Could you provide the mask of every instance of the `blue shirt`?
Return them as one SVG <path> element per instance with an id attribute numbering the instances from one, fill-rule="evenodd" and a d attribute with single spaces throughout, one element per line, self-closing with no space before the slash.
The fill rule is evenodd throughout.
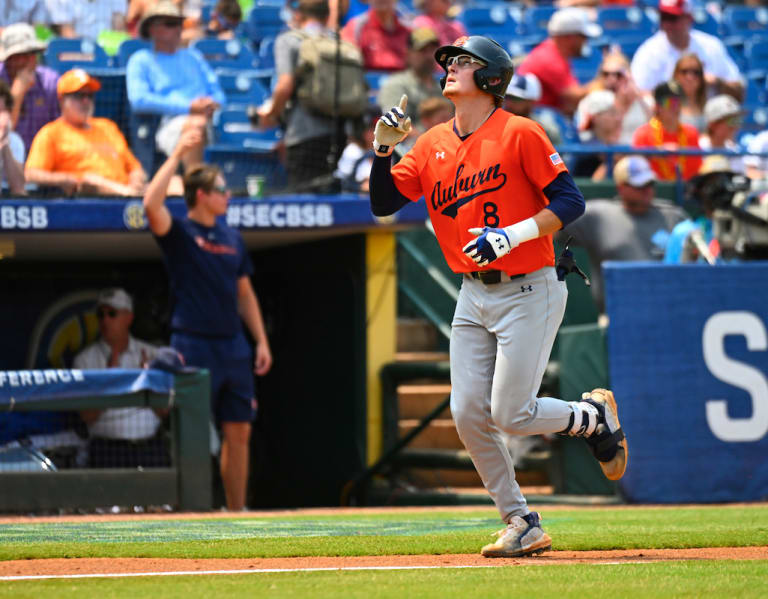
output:
<path id="1" fill-rule="evenodd" d="M 663 262 L 669 264 L 680 264 L 682 261 L 682 254 L 686 240 L 694 229 L 701 229 L 705 241 L 708 245 L 713 239 L 712 223 L 710 219 L 701 217 L 695 220 L 687 219 L 677 224 L 670 234 L 667 243 Z M 704 260 L 700 256 L 699 261 Z"/>
<path id="2" fill-rule="evenodd" d="M 182 219 L 173 218 L 169 232 L 161 237 L 154 236 L 162 251 L 165 264 L 169 274 L 173 306 L 171 326 L 173 330 L 210 336 L 235 336 L 243 330 L 238 310 L 238 279 L 253 274 L 253 266 L 240 234 L 219 219 L 213 227 L 204 226 L 186 217 Z"/>
<path id="3" fill-rule="evenodd" d="M 199 52 L 189 49 L 179 49 L 173 54 L 160 53 L 149 49 L 141 49 L 134 53 L 128 61 L 126 68 L 126 83 L 128 99 L 134 111 L 172 115 L 187 114 L 192 101 L 200 97 L 210 97 L 222 106 L 226 103 L 226 98 L 216 75 Z"/>

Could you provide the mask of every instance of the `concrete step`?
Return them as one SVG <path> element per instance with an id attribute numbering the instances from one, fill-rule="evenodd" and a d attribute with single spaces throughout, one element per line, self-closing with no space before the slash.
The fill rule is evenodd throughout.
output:
<path id="1" fill-rule="evenodd" d="M 407 384 L 399 385 L 397 389 L 398 396 L 399 414 L 401 419 L 422 419 L 430 413 L 444 401 L 450 395 L 451 385 L 444 383 L 425 383 L 423 384 Z M 442 418 L 451 419 L 450 411 L 447 407 L 441 414 Z"/>
<path id="2" fill-rule="evenodd" d="M 419 434 L 410 442 L 409 447 L 416 448 L 451 449 L 462 449 L 463 446 L 460 440 L 452 419 L 435 419 Z M 416 419 L 401 419 L 398 424 L 399 433 L 401 438 L 410 432 L 419 425 L 420 420 Z"/>
<path id="3" fill-rule="evenodd" d="M 446 487 L 482 487 L 482 480 L 475 470 L 461 470 L 441 468 L 414 468 L 403 471 L 403 477 L 416 487 L 423 489 Z M 522 486 L 535 486 L 541 488 L 549 486 L 549 480 L 544 472 L 536 471 L 528 471 L 524 472 L 516 472 L 516 481 Z"/>
<path id="4" fill-rule="evenodd" d="M 449 355 L 447 352 L 427 351 L 409 351 L 407 352 L 397 352 L 395 356 L 395 361 L 406 362 L 449 362 Z"/>
<path id="5" fill-rule="evenodd" d="M 433 352 L 438 346 L 438 331 L 433 325 L 424 319 L 414 318 L 398 318 L 397 323 L 396 344 L 397 352 Z"/>

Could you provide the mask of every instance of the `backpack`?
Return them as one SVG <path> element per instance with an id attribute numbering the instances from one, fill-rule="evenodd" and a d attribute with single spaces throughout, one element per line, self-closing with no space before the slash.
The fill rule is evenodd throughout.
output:
<path id="1" fill-rule="evenodd" d="M 339 57 L 338 116 L 345 118 L 360 117 L 364 112 L 368 101 L 362 54 L 356 45 L 344 40 L 338 40 L 329 34 L 313 35 L 298 31 L 298 35 L 303 38 L 299 50 L 299 56 L 296 71 L 296 98 L 300 105 L 311 112 L 334 117 L 333 111 L 334 107 L 337 42 L 340 46 Z"/>

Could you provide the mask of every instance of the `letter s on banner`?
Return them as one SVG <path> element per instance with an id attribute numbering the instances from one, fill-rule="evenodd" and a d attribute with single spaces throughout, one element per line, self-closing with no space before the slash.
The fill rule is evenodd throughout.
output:
<path id="1" fill-rule="evenodd" d="M 702 336 L 703 354 L 706 365 L 714 376 L 724 382 L 745 390 L 750 394 L 752 402 L 752 415 L 747 418 L 732 418 L 728 416 L 726 400 L 707 400 L 706 405 L 706 418 L 711 431 L 718 439 L 728 442 L 745 442 L 758 441 L 768 433 L 768 382 L 760 370 L 728 357 L 724 350 L 724 340 L 727 335 L 743 335 L 747 341 L 747 348 L 751 351 L 765 351 L 768 347 L 768 341 L 765 327 L 761 319 L 752 312 L 742 311 L 724 311 L 712 315 L 704 325 Z"/>

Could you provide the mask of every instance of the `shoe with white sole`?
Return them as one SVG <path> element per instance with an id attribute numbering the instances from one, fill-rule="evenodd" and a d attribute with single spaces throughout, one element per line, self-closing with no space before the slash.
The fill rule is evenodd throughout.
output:
<path id="1" fill-rule="evenodd" d="M 484 546 L 480 552 L 484 557 L 520 557 L 538 554 L 551 549 L 551 539 L 541 527 L 539 514 L 535 511 L 523 516 L 513 516 L 505 528 L 497 532 L 498 538 L 494 543 Z"/>

